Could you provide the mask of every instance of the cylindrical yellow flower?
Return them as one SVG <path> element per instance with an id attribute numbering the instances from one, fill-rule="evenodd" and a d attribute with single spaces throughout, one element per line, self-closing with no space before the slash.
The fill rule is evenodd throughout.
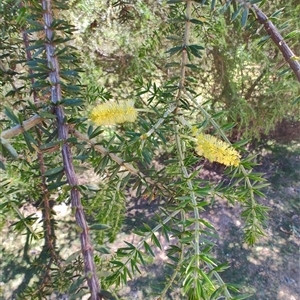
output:
<path id="1" fill-rule="evenodd" d="M 196 151 L 199 156 L 203 156 L 211 162 L 218 162 L 227 166 L 238 166 L 240 162 L 240 155 L 233 147 L 211 135 L 201 133 L 196 135 L 197 144 Z"/>
<path id="2" fill-rule="evenodd" d="M 124 101 L 119 103 L 115 102 L 108 102 L 98 105 L 93 109 L 91 113 L 90 118 L 96 125 L 112 125 L 119 124 L 127 122 L 134 122 L 137 117 L 137 112 L 134 106 L 133 101 Z"/>

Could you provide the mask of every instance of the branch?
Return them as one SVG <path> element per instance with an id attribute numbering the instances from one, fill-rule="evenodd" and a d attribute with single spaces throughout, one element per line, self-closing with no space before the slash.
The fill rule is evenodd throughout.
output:
<path id="1" fill-rule="evenodd" d="M 1 134 L 1 138 L 4 139 L 8 139 L 12 137 L 16 136 L 30 129 L 43 121 L 43 119 L 42 117 L 38 115 L 35 115 L 30 118 L 22 123 L 15 126 L 2 132 Z"/>
<path id="2" fill-rule="evenodd" d="M 74 129 L 70 129 L 70 132 L 72 132 L 74 136 L 87 143 L 92 146 L 95 150 L 105 156 L 108 155 L 109 155 L 111 159 L 117 163 L 118 165 L 122 166 L 128 170 L 131 173 L 137 176 L 139 176 L 143 178 L 146 177 L 145 175 L 131 165 L 132 164 L 127 163 L 121 158 L 114 154 L 109 152 L 109 150 L 104 147 L 100 145 L 98 145 L 92 141 L 85 135 Z"/>
<path id="3" fill-rule="evenodd" d="M 88 138 L 88 136 L 81 133 L 73 128 L 73 126 L 69 126 L 69 133 L 74 135 L 74 136 L 92 146 L 95 150 L 103 155 L 107 155 L 114 161 L 119 165 L 123 167 L 132 174 L 143 179 L 146 182 L 152 185 L 154 185 L 162 189 L 167 190 L 167 187 L 153 181 L 139 170 L 135 168 L 132 164 L 126 162 L 120 157 L 113 153 L 109 152 L 109 150 L 102 146 L 97 144 Z M 21 124 L 19 124 L 10 129 L 6 130 L 1 133 L 0 138 L 2 144 L 7 147 L 8 145 L 12 146 L 5 140 L 14 137 L 28 130 L 45 120 L 39 115 L 34 115 L 34 116 L 25 121 Z M 175 107 L 171 106 L 164 115 L 162 122 L 164 119 L 165 115 L 173 111 Z M 152 131 L 152 129 L 144 135 L 148 137 L 151 135 Z M 40 151 L 43 152 L 44 148 Z M 37 149 L 38 152 L 41 149 Z"/>
<path id="4" fill-rule="evenodd" d="M 171 104 L 168 109 L 164 112 L 163 116 L 159 119 L 155 125 L 153 125 L 151 129 L 146 133 L 142 135 L 141 139 L 144 141 L 154 133 L 165 120 L 176 108 L 176 106 L 175 104 Z"/>
<path id="5" fill-rule="evenodd" d="M 107 155 L 114 161 L 119 165 L 123 167 L 132 174 L 143 179 L 144 181 L 161 189 L 168 190 L 167 187 L 166 187 L 161 184 L 157 183 L 153 181 L 139 170 L 135 168 L 132 164 L 126 162 L 121 158 L 113 153 L 109 152 L 109 150 L 104 147 L 100 145 L 98 145 L 92 141 L 85 135 L 81 133 L 73 128 L 70 128 L 70 133 L 71 133 L 76 137 L 81 140 L 84 141 L 91 146 L 98 152 L 105 156 Z"/>
<path id="6" fill-rule="evenodd" d="M 35 115 L 21 124 L 19 124 L 11 128 L 4 131 L 0 134 L 0 142 L 9 152 L 14 158 L 18 158 L 18 154 L 14 148 L 12 146 L 7 140 L 8 139 L 15 136 L 19 135 L 19 134 L 24 132 L 35 126 L 43 121 L 43 117 L 42 119 L 39 115 Z"/>
<path id="7" fill-rule="evenodd" d="M 68 183 L 71 188 L 70 195 L 72 207 L 74 208 L 77 225 L 81 228 L 80 241 L 81 239 L 81 248 L 83 256 L 85 269 L 85 273 L 91 296 L 90 300 L 98 300 L 102 298 L 99 294 L 100 290 L 100 286 L 96 271 L 91 240 L 82 204 L 81 203 L 81 196 L 77 186 L 78 186 L 78 180 L 73 165 L 71 149 L 67 141 L 69 134 L 68 126 L 65 120 L 66 118 L 63 107 L 62 105 L 57 105 L 62 98 L 61 86 L 60 81 L 59 65 L 57 57 L 55 53 L 55 46 L 52 41 L 54 37 L 54 32 L 51 27 L 53 23 L 51 0 L 42 0 L 43 15 L 46 40 L 45 44 L 48 66 L 51 71 L 49 73 L 49 80 L 51 84 L 51 101 L 54 105 L 54 110 L 57 117 L 58 136 L 62 143 L 62 155 L 64 168 Z"/>
<path id="8" fill-rule="evenodd" d="M 251 5 L 251 6 L 255 12 L 258 20 L 263 26 L 283 55 L 285 59 L 289 64 L 290 68 L 292 69 L 296 76 L 299 82 L 300 82 L 300 64 L 297 59 L 299 59 L 297 57 L 292 51 L 282 37 L 275 26 L 274 25 L 268 18 L 258 7 L 256 4 Z"/>
<path id="9" fill-rule="evenodd" d="M 265 75 L 267 71 L 266 67 L 261 73 L 255 80 L 252 84 L 247 91 L 245 95 L 245 99 L 248 100 L 250 100 L 251 96 L 254 91 L 256 87 Z"/>

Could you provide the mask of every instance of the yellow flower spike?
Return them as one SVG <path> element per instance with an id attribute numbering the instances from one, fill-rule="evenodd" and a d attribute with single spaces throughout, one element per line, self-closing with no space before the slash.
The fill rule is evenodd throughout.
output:
<path id="1" fill-rule="evenodd" d="M 115 102 L 108 102 L 98 105 L 93 109 L 91 113 L 90 118 L 96 125 L 112 125 L 119 124 L 127 122 L 134 122 L 137 117 L 137 111 L 134 107 L 134 101 L 124 101 L 119 103 Z"/>
<path id="2" fill-rule="evenodd" d="M 240 154 L 232 147 L 228 144 L 222 141 L 211 135 L 201 133 L 196 135 L 197 144 L 196 151 L 199 156 L 203 156 L 211 162 L 218 162 L 227 166 L 233 166 L 237 167 L 240 163 Z"/>

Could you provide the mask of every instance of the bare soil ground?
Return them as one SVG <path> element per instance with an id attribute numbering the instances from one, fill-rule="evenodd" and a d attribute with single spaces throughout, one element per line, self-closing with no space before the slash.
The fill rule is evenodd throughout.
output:
<path id="1" fill-rule="evenodd" d="M 221 262 L 228 261 L 231 267 L 221 274 L 224 281 L 239 284 L 243 287 L 242 291 L 253 295 L 248 299 L 255 300 L 300 300 L 300 123 L 296 123 L 289 129 L 285 123 L 286 129 L 291 130 L 289 134 L 290 138 L 286 138 L 287 134 L 275 132 L 270 135 L 272 140 L 256 147 L 259 163 L 257 170 L 265 173 L 270 185 L 265 191 L 266 197 L 259 201 L 270 208 L 269 217 L 265 235 L 254 247 L 250 247 L 243 243 L 242 221 L 239 216 L 240 207 L 231 205 L 224 201 L 218 201 L 204 212 L 202 217 L 208 219 L 216 228 L 220 237 L 215 248 L 215 254 Z M 27 262 L 29 257 L 24 257 L 24 250 L 25 236 L 16 236 L 7 228 L 2 232 L 1 257 L 0 287 L 3 294 L 1 299 L 10 300 L 28 284 L 26 277 L 31 276 Z M 152 295 L 153 287 L 164 281 L 167 271 L 165 265 L 167 258 L 164 251 L 157 251 L 155 259 L 142 273 L 138 278 L 130 281 L 119 293 L 120 299 L 126 300 L 137 299 L 154 300 L 157 298 Z M 113 250 L 124 245 L 123 240 L 133 243 L 137 242 L 137 237 L 133 235 L 132 231 L 144 222 L 150 221 L 160 204 L 156 201 L 149 203 L 142 199 L 128 199 L 127 212 L 123 227 L 114 244 L 109 247 Z M 61 234 L 59 244 L 65 257 L 80 249 L 76 232 L 71 230 L 72 222 L 68 225 L 62 222 L 69 218 L 70 210 L 65 206 L 59 206 L 57 210 L 58 216 L 66 230 Z M 169 299 L 180 300 L 185 298 L 180 295 L 179 289 L 173 289 L 168 295 Z M 30 254 L 35 255 L 41 251 L 40 244 L 34 243 L 30 247 Z M 214 180 L 218 180 L 220 175 L 210 168 L 205 175 Z M 25 207 L 30 213 L 32 213 L 32 207 Z M 167 247 L 167 243 L 163 241 L 163 245 Z M 55 297 L 51 299 L 62 299 Z"/>

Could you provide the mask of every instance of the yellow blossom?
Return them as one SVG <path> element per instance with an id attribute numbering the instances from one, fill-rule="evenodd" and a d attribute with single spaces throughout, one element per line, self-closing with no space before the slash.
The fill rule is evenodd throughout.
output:
<path id="1" fill-rule="evenodd" d="M 240 162 L 240 156 L 238 152 L 232 147 L 228 144 L 222 141 L 211 135 L 201 133 L 196 135 L 197 142 L 196 151 L 198 155 L 203 156 L 211 162 L 217 162 L 223 164 L 227 166 L 238 166 Z"/>
<path id="2" fill-rule="evenodd" d="M 137 117 L 137 112 L 134 106 L 133 101 L 124 101 L 119 103 L 115 102 L 108 102 L 98 105 L 94 107 L 91 113 L 90 118 L 96 125 L 112 125 L 119 124 L 127 122 L 134 122 Z"/>

